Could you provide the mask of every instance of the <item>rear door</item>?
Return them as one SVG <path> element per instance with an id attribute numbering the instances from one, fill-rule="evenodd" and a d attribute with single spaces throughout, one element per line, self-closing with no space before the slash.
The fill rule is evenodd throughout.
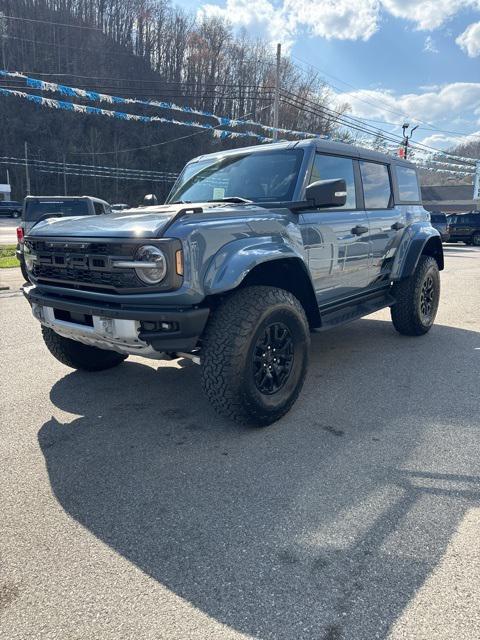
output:
<path id="1" fill-rule="evenodd" d="M 345 206 L 332 209 L 309 210 L 302 213 L 300 220 L 304 245 L 308 252 L 309 266 L 319 304 L 338 298 L 342 298 L 365 290 L 369 282 L 369 229 L 367 216 L 361 208 L 361 200 L 359 190 L 358 166 L 356 161 L 349 157 L 338 156 L 316 153 L 309 182 L 328 179 L 345 179 L 347 188 L 347 200 Z"/>
<path id="2" fill-rule="evenodd" d="M 389 165 L 379 162 L 360 160 L 359 163 L 363 189 L 365 209 L 367 213 L 370 225 L 371 266 L 370 272 L 371 286 L 375 286 L 388 281 L 396 249 L 406 224 L 406 214 L 403 207 L 395 207 L 394 202 L 392 182 Z"/>

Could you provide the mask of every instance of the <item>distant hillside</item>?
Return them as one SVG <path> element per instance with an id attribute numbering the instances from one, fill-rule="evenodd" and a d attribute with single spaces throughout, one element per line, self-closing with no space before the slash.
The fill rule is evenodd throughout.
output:
<path id="1" fill-rule="evenodd" d="M 271 125 L 272 87 L 274 83 L 274 64 L 272 50 L 263 42 L 234 36 L 229 26 L 220 20 L 198 23 L 193 16 L 173 6 L 165 0 L 37 0 L 0 0 L 0 11 L 9 18 L 0 19 L 3 47 L 2 65 L 9 70 L 23 71 L 34 77 L 125 97 L 166 100 L 236 118 L 246 115 Z M 160 171 L 177 171 L 193 156 L 236 144 L 231 141 L 220 141 L 204 131 L 180 126 L 124 122 L 100 116 L 79 114 L 42 108 L 18 98 L 0 96 L 0 146 L 3 162 L 0 166 L 0 182 L 4 179 L 7 157 L 22 159 L 27 141 L 31 160 L 92 165 L 87 171 L 100 173 L 95 167 L 124 167 Z M 298 109 L 314 96 L 316 104 L 329 103 L 329 91 L 316 76 L 307 78 L 287 60 L 282 60 L 282 86 L 291 98 L 281 100 L 280 126 L 329 133 L 337 128 L 336 120 L 319 109 Z M 167 184 L 70 174 L 66 179 L 69 194 L 91 194 L 115 201 L 138 202 L 146 192 L 156 192 L 161 199 L 169 188 Z M 64 193 L 63 176 L 58 165 L 52 165 L 52 172 L 41 172 L 31 164 L 31 190 L 34 195 Z M 8 164 L 15 198 L 22 199 L 26 190 L 25 168 L 11 160 Z M 183 118 L 181 114 L 133 106 L 121 109 L 133 113 Z M 26 91 L 24 81 L 0 80 L 0 86 Z M 50 92 L 47 97 L 66 99 Z"/>

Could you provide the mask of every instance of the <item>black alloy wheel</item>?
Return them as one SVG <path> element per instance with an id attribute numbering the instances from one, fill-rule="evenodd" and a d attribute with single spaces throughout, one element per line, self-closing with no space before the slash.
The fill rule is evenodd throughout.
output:
<path id="1" fill-rule="evenodd" d="M 279 321 L 266 326 L 262 335 L 257 340 L 253 353 L 253 371 L 256 388 L 263 394 L 270 395 L 276 393 L 284 386 L 291 372 L 294 358 L 294 347 L 292 334 L 287 326 Z"/>

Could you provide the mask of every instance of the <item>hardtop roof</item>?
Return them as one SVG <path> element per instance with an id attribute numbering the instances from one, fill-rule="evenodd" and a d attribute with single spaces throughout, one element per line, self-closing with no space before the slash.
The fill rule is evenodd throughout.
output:
<path id="1" fill-rule="evenodd" d="M 389 164 L 396 164 L 415 169 L 415 165 L 409 161 L 356 145 L 319 138 L 312 138 L 312 139 L 297 141 L 283 141 L 245 147 L 205 154 L 192 159 L 190 162 L 196 162 L 210 157 L 213 158 L 233 155 L 247 151 L 256 153 L 269 152 L 273 150 L 285 150 L 297 148 L 304 148 L 315 147 L 318 152 L 351 157 Z"/>
<path id="2" fill-rule="evenodd" d="M 24 198 L 25 201 L 29 200 L 30 201 L 34 200 L 41 201 L 58 201 L 81 200 L 88 200 L 105 204 L 109 205 L 110 204 L 106 201 L 97 197 L 84 195 L 80 196 L 41 196 L 29 195 Z"/>

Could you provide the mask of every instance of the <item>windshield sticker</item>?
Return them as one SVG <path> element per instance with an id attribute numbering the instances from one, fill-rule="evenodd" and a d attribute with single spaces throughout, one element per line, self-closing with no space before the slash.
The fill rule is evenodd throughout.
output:
<path id="1" fill-rule="evenodd" d="M 217 200 L 218 199 L 223 199 L 225 196 L 225 190 L 226 189 L 217 187 L 213 189 L 213 199 Z"/>

